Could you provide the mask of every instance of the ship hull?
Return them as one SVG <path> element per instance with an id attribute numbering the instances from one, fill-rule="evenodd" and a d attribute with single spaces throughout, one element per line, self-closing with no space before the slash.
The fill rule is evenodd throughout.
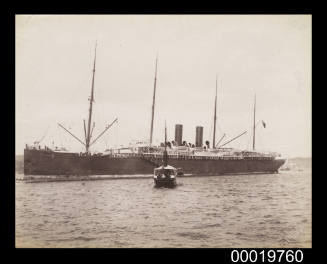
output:
<path id="1" fill-rule="evenodd" d="M 117 156 L 110 155 L 92 156 L 84 156 L 77 153 L 62 153 L 44 150 L 24 149 L 24 174 L 27 175 L 121 175 L 152 174 L 154 168 L 161 164 L 161 158 L 148 159 L 139 155 Z M 207 159 L 195 157 L 194 158 L 178 157 L 173 158 L 169 158 L 169 164 L 177 168 L 181 168 L 184 174 L 197 175 L 215 175 L 238 174 L 265 173 L 277 173 L 279 168 L 284 164 L 285 160 L 281 159 L 258 159 L 254 158 L 240 159 Z"/>

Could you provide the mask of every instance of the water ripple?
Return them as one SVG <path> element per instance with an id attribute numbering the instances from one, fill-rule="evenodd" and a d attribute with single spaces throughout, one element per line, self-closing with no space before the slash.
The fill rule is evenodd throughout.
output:
<path id="1" fill-rule="evenodd" d="M 177 189 L 153 188 L 153 179 L 123 179 L 82 182 L 16 183 L 16 247 L 23 247 L 293 247 L 311 247 L 311 172 L 292 172 L 292 176 L 285 173 L 277 175 L 252 175 L 179 178 Z"/>

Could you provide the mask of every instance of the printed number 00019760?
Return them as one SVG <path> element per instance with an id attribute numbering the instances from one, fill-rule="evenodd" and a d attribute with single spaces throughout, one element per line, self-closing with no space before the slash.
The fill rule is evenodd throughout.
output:
<path id="1" fill-rule="evenodd" d="M 292 250 L 269 250 L 267 251 L 263 250 L 258 253 L 256 250 L 243 250 L 239 251 L 234 249 L 231 253 L 231 258 L 232 262 L 252 262 L 254 263 L 258 261 L 270 263 L 275 262 L 283 262 L 285 261 L 289 263 L 296 262 L 298 263 L 303 261 L 303 252 L 300 250 L 296 250 L 295 252 Z"/>

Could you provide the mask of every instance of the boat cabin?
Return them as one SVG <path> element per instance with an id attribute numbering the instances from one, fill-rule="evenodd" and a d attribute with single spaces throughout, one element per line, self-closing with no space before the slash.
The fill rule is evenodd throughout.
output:
<path id="1" fill-rule="evenodd" d="M 167 178 L 165 177 L 175 178 L 177 175 L 177 169 L 169 165 L 165 166 L 163 166 L 163 165 L 159 167 L 154 169 L 154 177 L 157 178 Z"/>
<path id="2" fill-rule="evenodd" d="M 176 186 L 177 169 L 169 165 L 165 166 L 163 165 L 159 167 L 154 169 L 154 181 L 156 186 L 158 187 L 162 187 L 166 186 L 167 187 L 171 187 Z"/>

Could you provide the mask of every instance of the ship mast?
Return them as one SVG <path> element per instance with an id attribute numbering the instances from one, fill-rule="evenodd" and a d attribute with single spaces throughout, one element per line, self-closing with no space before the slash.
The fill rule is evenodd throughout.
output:
<path id="1" fill-rule="evenodd" d="M 163 155 L 163 165 L 165 168 L 168 164 L 168 160 L 167 147 L 167 133 L 166 120 L 165 122 L 165 147 Z"/>
<path id="2" fill-rule="evenodd" d="M 94 80 L 95 74 L 96 56 L 96 50 L 97 44 L 96 42 L 95 48 L 95 52 L 94 61 L 93 70 L 92 83 L 90 100 L 89 113 L 88 122 L 86 138 L 86 152 L 89 152 L 89 150 L 91 135 L 90 131 L 91 125 L 92 113 L 92 109 L 94 98 Z"/>
<path id="3" fill-rule="evenodd" d="M 95 52 L 93 68 L 92 84 L 91 91 L 91 95 L 89 99 L 90 101 L 89 112 L 87 128 L 86 130 L 86 125 L 85 118 L 83 121 L 84 125 L 84 129 L 85 143 L 76 136 L 62 125 L 58 123 L 58 125 L 62 128 L 77 140 L 83 145 L 84 145 L 86 149 L 86 153 L 89 153 L 89 148 L 118 120 L 117 118 L 109 125 L 107 125 L 103 132 L 98 135 L 91 143 L 91 140 L 92 136 L 95 125 L 95 122 L 93 122 L 92 130 L 91 131 L 92 112 L 92 108 L 94 100 L 94 84 L 95 74 L 96 56 L 96 52 L 97 42 L 95 45 Z"/>
<path id="4" fill-rule="evenodd" d="M 150 147 L 152 143 L 153 131 L 154 114 L 155 106 L 155 100 L 156 88 L 157 72 L 157 62 L 158 58 L 156 58 L 155 74 L 154 85 L 153 97 L 152 112 L 151 122 L 150 137 Z"/>
<path id="5" fill-rule="evenodd" d="M 217 74 L 216 77 L 216 89 L 215 100 L 214 115 L 214 124 L 213 139 L 213 148 L 215 148 L 215 144 L 216 128 L 216 116 L 217 100 Z"/>
<path id="6" fill-rule="evenodd" d="M 256 116 L 255 118 L 256 110 L 256 95 L 255 93 L 254 100 L 254 112 L 253 127 L 253 150 L 255 150 L 255 122 Z"/>

